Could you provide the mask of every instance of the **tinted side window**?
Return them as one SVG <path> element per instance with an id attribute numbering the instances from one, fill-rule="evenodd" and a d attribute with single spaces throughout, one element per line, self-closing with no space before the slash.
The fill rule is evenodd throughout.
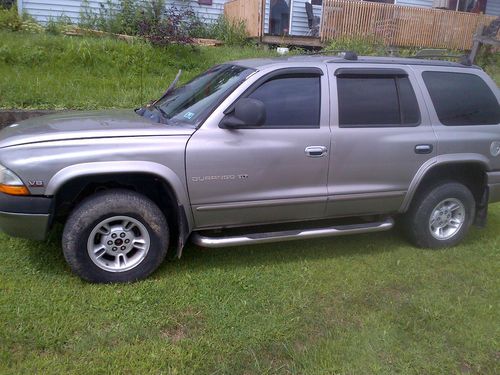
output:
<path id="1" fill-rule="evenodd" d="M 439 119 L 442 124 L 451 126 L 470 125 L 479 125 L 500 124 L 500 106 L 494 94 L 484 81 L 476 75 L 463 73 L 435 72 L 424 72 L 423 77 Z"/>
<path id="2" fill-rule="evenodd" d="M 286 76 L 276 78 L 266 82 L 249 95 L 250 98 L 257 99 L 263 102 L 266 108 L 266 122 L 263 127 L 319 127 L 320 119 L 320 76 Z"/>
<path id="3" fill-rule="evenodd" d="M 420 114 L 418 104 L 411 83 L 407 77 L 370 76 L 363 77 L 354 75 L 337 78 L 339 104 L 339 117 L 340 127 L 365 127 L 400 126 L 413 126 L 418 124 L 420 120 Z"/>

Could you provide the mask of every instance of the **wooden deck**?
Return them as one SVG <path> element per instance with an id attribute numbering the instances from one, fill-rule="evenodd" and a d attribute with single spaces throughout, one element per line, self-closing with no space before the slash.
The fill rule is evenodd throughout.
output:
<path id="1" fill-rule="evenodd" d="M 297 46 L 304 47 L 309 47 L 316 48 L 323 47 L 324 45 L 319 38 L 303 36 L 289 36 L 291 35 L 284 36 L 264 35 L 259 39 L 263 43 L 275 45 Z"/>
<path id="2" fill-rule="evenodd" d="M 425 8 L 403 6 L 381 3 L 367 2 L 356 0 L 323 0 L 320 34 L 319 38 L 296 35 L 278 36 L 264 35 L 265 26 L 266 0 L 232 0 L 225 4 L 225 15 L 231 22 L 244 21 L 249 35 L 260 40 L 264 43 L 283 45 L 293 45 L 309 47 L 320 47 L 337 38 L 348 37 L 371 38 L 388 46 L 469 50 L 472 48 L 474 35 L 477 29 L 483 25 L 487 25 L 497 17 L 480 14 Z"/>

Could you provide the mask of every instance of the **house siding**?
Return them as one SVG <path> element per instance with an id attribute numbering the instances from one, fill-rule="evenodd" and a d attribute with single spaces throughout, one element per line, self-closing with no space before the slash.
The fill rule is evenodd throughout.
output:
<path id="1" fill-rule="evenodd" d="M 178 0 L 171 1 L 166 1 L 167 7 L 171 5 L 181 8 L 190 6 L 199 18 L 207 22 L 212 23 L 216 21 L 224 12 L 224 4 L 229 0 L 213 0 L 211 5 L 202 5 L 198 4 L 198 1 L 190 1 L 186 5 L 186 1 Z"/>
<path id="2" fill-rule="evenodd" d="M 56 19 L 63 16 L 68 17 L 75 23 L 78 22 L 82 8 L 82 0 L 18 0 L 18 8 L 20 12 L 25 12 L 31 15 L 38 21 L 44 23 L 51 19 Z M 99 0 L 90 0 L 88 3 L 88 7 L 96 11 L 100 8 L 100 4 L 106 2 Z"/>
<path id="3" fill-rule="evenodd" d="M 18 0 L 18 8 L 20 12 L 24 11 L 31 15 L 39 22 L 44 23 L 51 19 L 56 19 L 65 16 L 70 18 L 73 23 L 78 23 L 83 1 L 79 0 Z M 207 22 L 213 22 L 219 18 L 223 13 L 225 4 L 228 0 L 213 0 L 212 6 L 203 5 L 199 5 L 197 1 L 191 1 L 187 4 L 181 0 L 166 0 L 166 6 L 184 7 L 191 6 L 194 11 L 197 15 L 201 19 Z M 88 6 L 97 12 L 101 4 L 107 4 L 107 0 L 88 0 Z"/>
<path id="4" fill-rule="evenodd" d="M 496 16 L 500 16 L 500 0 L 488 0 L 486 6 L 486 14 Z"/>
<path id="5" fill-rule="evenodd" d="M 395 0 L 395 4 L 399 5 L 403 5 L 417 7 L 429 8 L 433 7 L 434 1 L 435 0 Z"/>

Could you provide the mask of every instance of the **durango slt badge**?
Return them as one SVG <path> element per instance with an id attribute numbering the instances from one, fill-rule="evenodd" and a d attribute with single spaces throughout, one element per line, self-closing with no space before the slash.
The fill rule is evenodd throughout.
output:
<path id="1" fill-rule="evenodd" d="M 228 175 L 212 176 L 192 177 L 192 181 L 195 182 L 201 182 L 216 181 L 239 180 L 243 180 L 248 179 L 249 176 L 246 174 L 240 174 L 238 175 Z"/>

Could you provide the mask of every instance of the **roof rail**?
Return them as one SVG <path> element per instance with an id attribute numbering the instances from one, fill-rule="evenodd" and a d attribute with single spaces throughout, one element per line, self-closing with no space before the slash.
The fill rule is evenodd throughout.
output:
<path id="1" fill-rule="evenodd" d="M 417 52 L 414 56 L 409 56 L 412 58 L 436 58 L 445 59 L 452 58 L 459 59 L 459 63 L 466 66 L 471 66 L 472 64 L 470 58 L 466 55 L 461 55 L 449 54 L 447 50 L 441 49 L 422 49 Z"/>

